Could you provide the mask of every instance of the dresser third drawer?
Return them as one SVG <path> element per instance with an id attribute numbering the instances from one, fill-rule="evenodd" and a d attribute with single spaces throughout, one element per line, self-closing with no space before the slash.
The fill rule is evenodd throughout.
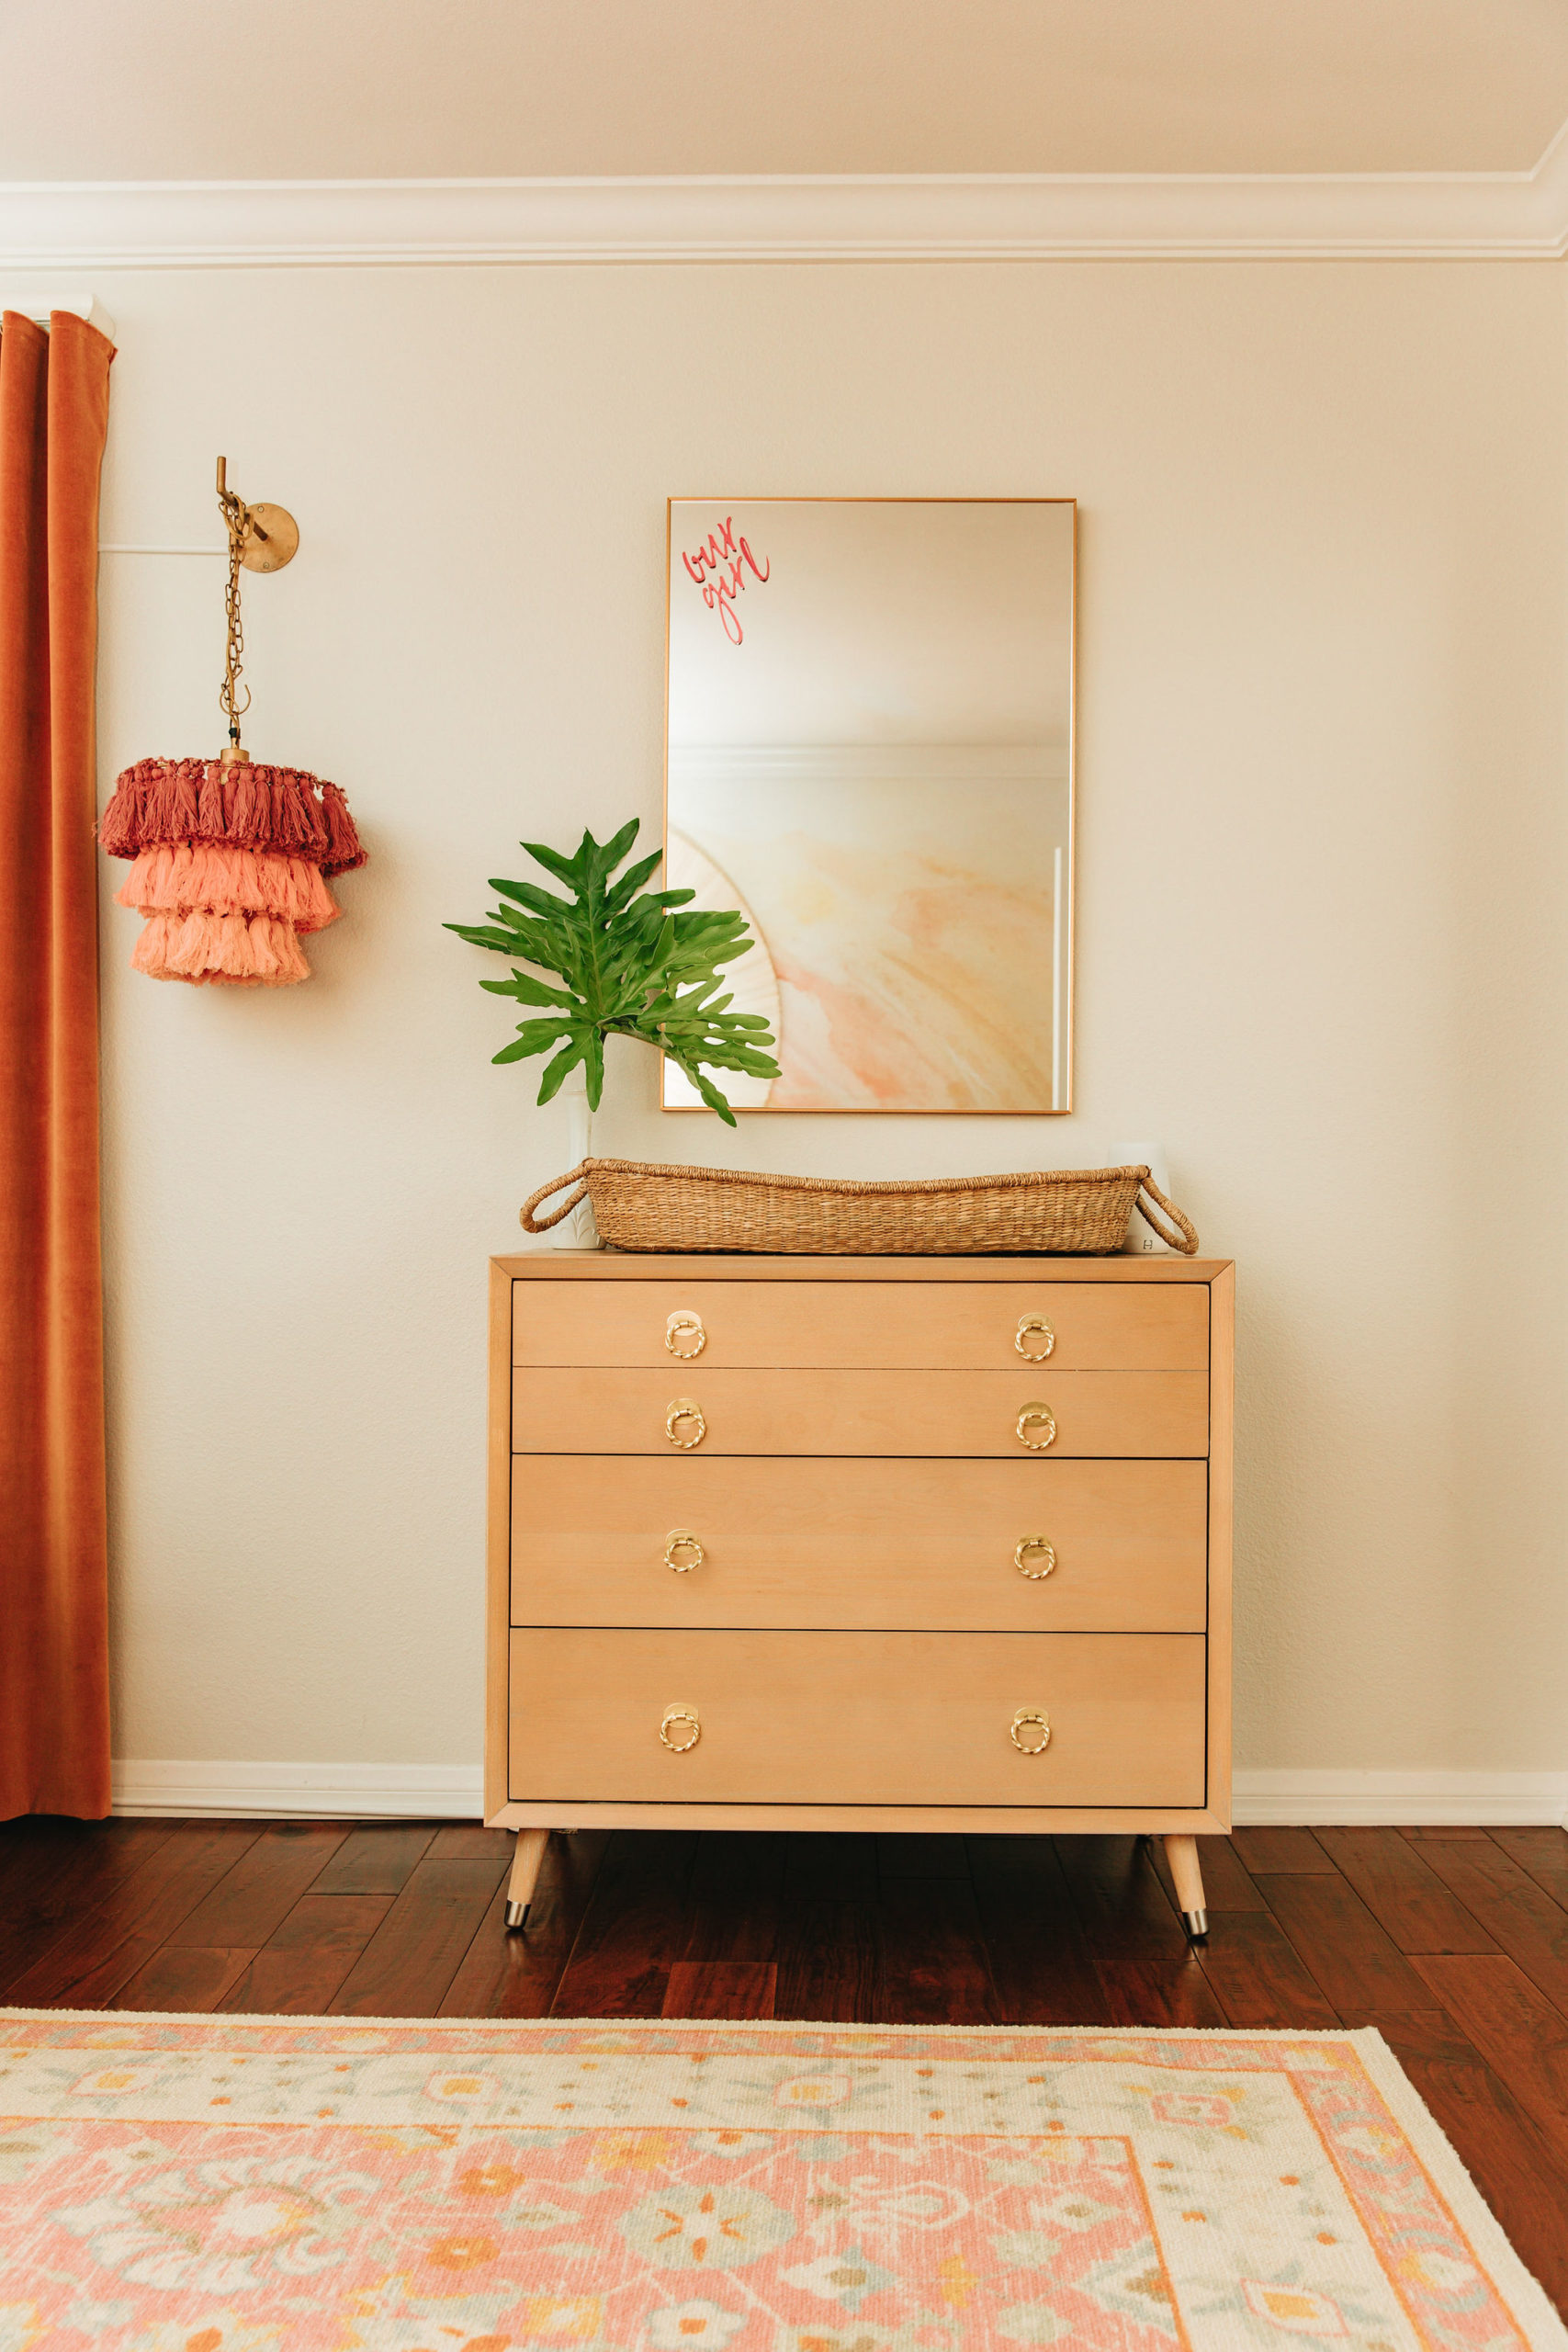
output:
<path id="1" fill-rule="evenodd" d="M 701 1457 L 609 1459 L 546 1454 L 514 1460 L 512 1498 L 512 1623 L 522 1626 L 896 1627 L 989 1631 L 1203 1631 L 1206 1620 L 1207 1464 L 1193 1461 L 924 1461 Z"/>
<path id="2" fill-rule="evenodd" d="M 705 1371 L 696 1363 L 660 1369 L 515 1368 L 513 1374 L 513 1442 L 515 1452 L 585 1454 L 754 1454 L 908 1456 L 1202 1456 L 1208 1442 L 1208 1377 L 1201 1372 L 1051 1372 L 1049 1364 L 1010 1371 Z"/>
<path id="3" fill-rule="evenodd" d="M 510 1792 L 513 1801 L 828 1803 L 900 1805 L 1198 1807 L 1205 1801 L 1205 1642 L 1198 1635 L 579 1631 L 560 1629 L 513 1633 L 510 1680 Z"/>

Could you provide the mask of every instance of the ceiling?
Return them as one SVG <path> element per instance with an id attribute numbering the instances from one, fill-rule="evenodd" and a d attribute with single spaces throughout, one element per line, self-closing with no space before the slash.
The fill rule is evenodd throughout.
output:
<path id="1" fill-rule="evenodd" d="M 1529 172 L 1568 115 L 1568 0 L 6 0 L 0 11 L 0 182 L 750 174 L 1254 174 Z"/>

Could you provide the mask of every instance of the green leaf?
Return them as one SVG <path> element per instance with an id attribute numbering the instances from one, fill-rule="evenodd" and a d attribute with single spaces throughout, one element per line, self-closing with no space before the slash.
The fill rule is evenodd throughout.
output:
<path id="1" fill-rule="evenodd" d="M 553 1098 L 572 1069 L 586 1058 L 582 1041 L 573 1036 L 547 1067 L 541 1080 L 537 1100 L 541 1106 Z"/>
<path id="2" fill-rule="evenodd" d="M 583 1066 L 591 1107 L 599 1107 L 604 1085 L 604 1040 L 623 1034 L 662 1049 L 682 1069 L 705 1102 L 731 1125 L 735 1114 L 707 1071 L 725 1068 L 750 1075 L 777 1076 L 769 1025 L 761 1015 L 734 1013 L 720 967 L 735 961 L 753 944 L 739 910 L 694 910 L 691 889 L 641 890 L 660 862 L 660 853 L 643 857 L 611 882 L 637 839 L 639 822 L 632 819 L 603 845 L 586 830 L 571 856 L 537 843 L 523 843 L 529 856 L 572 894 L 560 899 L 531 883 L 492 878 L 491 887 L 503 901 L 485 925 L 446 925 L 470 944 L 505 956 L 513 966 L 508 979 L 481 981 L 488 991 L 547 1010 L 542 1017 L 521 1023 L 515 1039 L 492 1058 L 504 1064 L 555 1051 L 542 1076 L 538 1102 L 551 1100 L 573 1068 Z M 517 968 L 519 961 L 560 980 L 557 989 Z"/>

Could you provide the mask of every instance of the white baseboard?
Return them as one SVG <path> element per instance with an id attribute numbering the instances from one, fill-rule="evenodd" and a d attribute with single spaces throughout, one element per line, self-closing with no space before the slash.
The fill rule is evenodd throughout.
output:
<path id="1" fill-rule="evenodd" d="M 474 1819 L 482 1816 L 482 1772 L 475 1766 L 266 1762 L 214 1760 L 125 1759 L 113 1763 L 113 1811 L 116 1815 L 256 1817 Z"/>
<path id="2" fill-rule="evenodd" d="M 1353 1825 L 1383 1826 L 1503 1826 L 1564 1825 L 1568 1811 L 1568 1772 L 1418 1770 L 1237 1770 L 1233 1777 L 1233 1818 L 1238 1826 Z"/>
<path id="3" fill-rule="evenodd" d="M 479 1818 L 482 1813 L 482 1776 L 477 1766 L 130 1759 L 114 1764 L 115 1814 L 331 1818 Z M 1387 1770 L 1237 1770 L 1234 1787 L 1234 1817 L 1238 1825 L 1484 1826 L 1563 1824 L 1568 1815 L 1568 1772 L 1494 1772 Z"/>

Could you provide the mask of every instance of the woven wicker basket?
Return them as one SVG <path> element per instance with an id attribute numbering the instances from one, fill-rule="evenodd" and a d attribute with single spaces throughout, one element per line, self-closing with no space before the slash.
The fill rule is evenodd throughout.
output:
<path id="1" fill-rule="evenodd" d="M 897 1182 L 852 1182 L 591 1158 L 533 1193 L 520 1212 L 525 1230 L 539 1234 L 558 1223 L 587 1193 L 601 1239 L 618 1250 L 648 1251 L 750 1251 L 786 1254 L 1115 1253 L 1122 1248 L 1134 1206 L 1164 1242 L 1186 1255 L 1198 1250 L 1198 1235 L 1186 1216 L 1158 1192 L 1145 1166 Z M 540 1204 L 567 1187 L 574 1188 L 550 1216 L 536 1216 Z"/>

